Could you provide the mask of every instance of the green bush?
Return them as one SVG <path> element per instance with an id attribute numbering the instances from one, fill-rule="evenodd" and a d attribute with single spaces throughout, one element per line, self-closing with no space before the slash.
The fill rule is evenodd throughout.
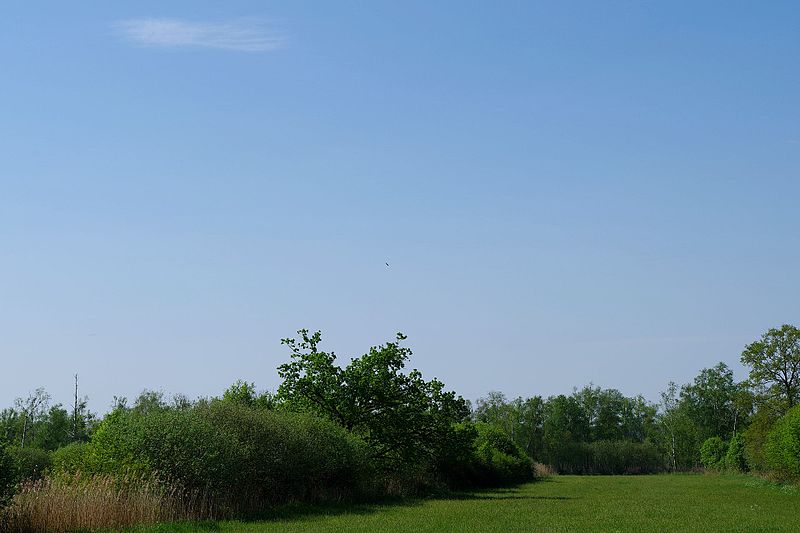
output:
<path id="1" fill-rule="evenodd" d="M 0 506 L 3 502 L 10 495 L 13 488 L 17 481 L 16 476 L 16 470 L 13 459 L 11 455 L 4 444 L 0 442 Z"/>
<path id="2" fill-rule="evenodd" d="M 6 449 L 11 457 L 11 461 L 17 481 L 26 480 L 33 480 L 40 479 L 51 466 L 51 458 L 48 452 L 39 448 L 11 446 Z"/>
<path id="3" fill-rule="evenodd" d="M 308 501 L 346 498 L 361 491 L 370 480 L 370 463 L 365 444 L 334 423 L 311 415 L 260 409 L 233 402 L 216 401 L 181 410 L 166 409 L 149 411 L 145 414 L 120 409 L 107 417 L 95 432 L 83 456 L 88 472 L 118 475 L 156 475 L 160 478 L 187 489 L 209 491 L 219 501 L 242 500 L 242 494 L 247 494 L 247 503 L 298 500 Z"/>
<path id="4" fill-rule="evenodd" d="M 778 418 L 772 409 L 764 408 L 760 408 L 753 417 L 750 424 L 743 434 L 744 438 L 745 457 L 747 464 L 749 470 L 757 472 L 766 472 L 768 468 L 764 450 L 768 435 L 772 427 Z"/>
<path id="5" fill-rule="evenodd" d="M 108 415 L 95 432 L 84 454 L 83 461 L 88 473 L 139 475 L 157 474 L 161 479 L 178 482 L 187 489 L 203 489 L 220 490 L 228 488 L 241 481 L 236 476 L 243 451 L 232 436 L 222 432 L 194 409 L 171 410 L 167 409 L 153 409 L 145 412 L 118 410 Z"/>
<path id="6" fill-rule="evenodd" d="M 142 429 L 136 421 L 141 419 L 143 415 L 122 408 L 118 408 L 108 414 L 97 428 L 92 436 L 84 456 L 84 466 L 87 473 L 96 474 L 132 474 L 137 475 L 151 473 L 150 465 L 136 452 L 135 443 L 142 438 L 139 434 Z"/>
<path id="7" fill-rule="evenodd" d="M 779 477 L 787 479 L 800 478 L 800 404 L 790 410 L 776 422 L 772 429 L 768 433 L 764 447 L 764 453 L 767 467 Z"/>
<path id="8" fill-rule="evenodd" d="M 725 459 L 725 467 L 730 470 L 743 472 L 748 470 L 748 467 L 745 454 L 745 444 L 744 437 L 740 434 L 738 434 L 733 436 L 729 443 Z"/>
<path id="9" fill-rule="evenodd" d="M 477 433 L 474 446 L 476 456 L 478 460 L 478 477 L 475 481 L 475 485 L 488 486 L 497 486 L 527 481 L 533 479 L 533 464 L 531 460 L 519 446 L 504 432 L 498 428 L 489 424 L 477 423 L 475 426 Z"/>
<path id="10" fill-rule="evenodd" d="M 222 433 L 234 439 L 236 447 L 241 450 L 237 458 L 238 483 L 248 484 L 251 491 L 259 492 L 267 499 L 288 499 L 315 500 L 335 499 L 367 490 L 365 486 L 372 476 L 369 452 L 365 443 L 334 423 L 310 414 L 252 408 L 231 402 L 213 402 L 197 409 L 199 414 Z"/>
<path id="11" fill-rule="evenodd" d="M 56 450 L 51 454 L 53 471 L 58 472 L 72 473 L 85 471 L 86 467 L 88 448 L 88 444 L 83 442 L 73 442 Z"/>
<path id="12" fill-rule="evenodd" d="M 13 494 L 16 484 L 24 480 L 39 480 L 51 466 L 51 458 L 48 452 L 38 448 L 11 446 L 0 444 L 0 504 Z"/>
<path id="13" fill-rule="evenodd" d="M 701 463 L 705 468 L 713 470 L 722 470 L 725 466 L 725 461 L 728 450 L 728 444 L 719 437 L 714 436 L 709 438 L 704 441 L 700 448 L 700 459 Z"/>
<path id="14" fill-rule="evenodd" d="M 451 488 L 488 487 L 499 486 L 523 482 L 533 479 L 533 465 L 531 460 L 519 446 L 502 430 L 489 424 L 465 422 L 454 425 L 454 437 L 451 441 L 450 450 L 439 459 L 437 470 L 440 480 Z"/>

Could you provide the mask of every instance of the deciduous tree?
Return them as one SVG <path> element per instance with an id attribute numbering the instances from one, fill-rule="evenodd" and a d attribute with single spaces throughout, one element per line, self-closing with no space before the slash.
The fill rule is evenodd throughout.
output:
<path id="1" fill-rule="evenodd" d="M 784 402 L 787 410 L 794 406 L 798 401 L 800 393 L 800 330 L 791 325 L 785 324 L 778 328 L 774 328 L 765 333 L 760 340 L 746 346 L 741 356 L 741 362 L 745 365 L 750 367 L 750 380 L 755 386 L 762 387 L 768 395 L 777 396 Z"/>

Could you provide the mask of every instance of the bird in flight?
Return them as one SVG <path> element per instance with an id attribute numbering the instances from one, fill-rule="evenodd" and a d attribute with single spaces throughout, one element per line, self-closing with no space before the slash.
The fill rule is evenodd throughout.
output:
<path id="1" fill-rule="evenodd" d="M 387 267 L 389 267 L 389 263 L 387 262 L 385 263 Z"/>

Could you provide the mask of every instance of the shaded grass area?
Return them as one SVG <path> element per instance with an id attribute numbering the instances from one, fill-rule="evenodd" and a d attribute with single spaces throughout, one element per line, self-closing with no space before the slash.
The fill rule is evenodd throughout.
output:
<path id="1" fill-rule="evenodd" d="M 513 532 L 534 531 L 800 531 L 800 491 L 797 487 L 772 484 L 750 476 L 730 475 L 676 474 L 649 476 L 561 476 L 511 489 L 459 494 L 443 499 L 409 501 L 393 504 L 333 506 L 288 506 L 277 510 L 267 519 L 255 522 L 226 521 L 185 524 L 165 524 L 132 530 L 140 532 L 237 531 L 355 531 L 359 532 L 390 531 L 408 532 L 463 531 Z"/>

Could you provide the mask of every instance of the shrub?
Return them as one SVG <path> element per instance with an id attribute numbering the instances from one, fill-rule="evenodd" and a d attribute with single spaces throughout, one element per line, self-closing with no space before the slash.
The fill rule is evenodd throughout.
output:
<path id="1" fill-rule="evenodd" d="M 764 472 L 768 470 L 767 462 L 764 449 L 768 435 L 772 427 L 778 418 L 772 409 L 761 407 L 754 416 L 749 426 L 743 434 L 744 438 L 745 457 L 749 471 Z"/>
<path id="2" fill-rule="evenodd" d="M 143 415 L 122 408 L 118 408 L 108 414 L 97 428 L 92 436 L 84 457 L 84 466 L 87 473 L 105 474 L 135 473 L 142 474 L 150 471 L 149 465 L 138 457 L 134 444 L 138 437 L 136 433 L 142 430 L 135 421 Z"/>
<path id="3" fill-rule="evenodd" d="M 764 451 L 767 466 L 779 477 L 787 479 L 800 477 L 800 404 L 790 410 L 778 420 L 768 434 L 765 442 Z"/>
<path id="4" fill-rule="evenodd" d="M 725 461 L 728 448 L 727 443 L 717 436 L 708 438 L 704 441 L 700 448 L 700 460 L 705 468 L 713 470 L 722 470 L 725 466 Z"/>
<path id="5" fill-rule="evenodd" d="M 16 482 L 16 469 L 11 455 L 4 444 L 0 443 L 0 506 L 2 506 L 3 501 L 9 496 Z"/>
<path id="6" fill-rule="evenodd" d="M 153 410 L 145 414 L 120 410 L 107 417 L 94 434 L 83 459 L 89 472 L 121 476 L 153 474 L 163 481 L 190 490 L 207 490 L 221 504 L 226 501 L 240 513 L 262 505 L 294 500 L 311 501 L 344 499 L 367 490 L 370 464 L 365 444 L 334 423 L 309 414 L 272 411 L 226 401 L 215 401 L 180 410 Z"/>
<path id="7" fill-rule="evenodd" d="M 233 469 L 238 469 L 238 483 L 249 484 L 250 489 L 271 500 L 289 499 L 314 500 L 339 499 L 369 490 L 364 485 L 369 482 L 371 465 L 366 444 L 333 422 L 310 414 L 251 408 L 230 402 L 213 402 L 209 405 L 198 407 L 198 413 L 219 431 L 231 437 L 241 452 Z"/>
<path id="8" fill-rule="evenodd" d="M 88 449 L 88 444 L 81 442 L 73 442 L 56 450 L 51 454 L 52 462 L 52 469 L 57 472 L 62 472 L 73 473 L 86 470 L 86 465 Z"/>
<path id="9" fill-rule="evenodd" d="M 11 457 L 15 477 L 17 481 L 26 480 L 33 480 L 40 479 L 51 465 L 51 458 L 48 452 L 39 448 L 11 446 L 6 449 Z"/>
<path id="10" fill-rule="evenodd" d="M 221 432 L 193 409 L 184 410 L 154 409 L 143 413 L 119 410 L 108 416 L 98 428 L 89 443 L 84 462 L 89 473 L 121 475 L 148 475 L 156 472 L 162 480 L 176 482 L 189 489 L 206 488 L 218 491 L 223 491 L 241 481 L 237 475 L 242 451 L 231 436 Z"/>
<path id="11" fill-rule="evenodd" d="M 451 440 L 451 447 L 448 453 L 438 461 L 438 470 L 441 480 L 447 485 L 454 488 L 463 488 L 479 486 L 484 487 L 499 486 L 523 482 L 533 479 L 533 463 L 521 448 L 502 430 L 489 424 L 468 422 L 454 425 L 454 433 L 457 438 Z M 454 442 L 461 442 L 457 446 Z"/>
<path id="12" fill-rule="evenodd" d="M 725 458 L 725 466 L 730 470 L 743 472 L 748 470 L 745 454 L 745 446 L 744 437 L 740 434 L 736 434 L 732 438 L 728 445 L 727 452 Z"/>
<path id="13" fill-rule="evenodd" d="M 474 445 L 479 462 L 479 477 L 476 481 L 477 485 L 492 486 L 503 485 L 527 481 L 533 479 L 533 464 L 531 460 L 525 453 L 505 432 L 491 425 L 479 423 L 475 425 L 477 434 Z"/>

